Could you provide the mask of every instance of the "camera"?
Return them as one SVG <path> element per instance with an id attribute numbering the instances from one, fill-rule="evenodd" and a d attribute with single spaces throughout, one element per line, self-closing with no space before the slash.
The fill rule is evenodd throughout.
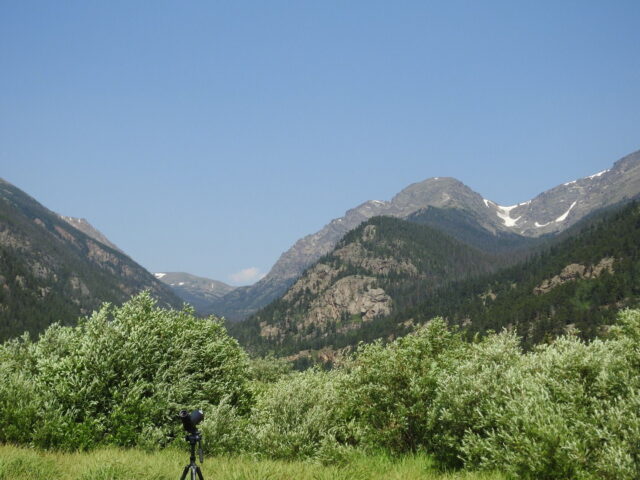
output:
<path id="1" fill-rule="evenodd" d="M 202 410 L 196 409 L 198 410 L 194 410 L 190 413 L 186 410 L 182 410 L 179 412 L 179 416 L 183 424 L 184 429 L 190 434 L 194 435 L 198 433 L 197 426 L 204 418 L 204 414 Z"/>
<path id="2" fill-rule="evenodd" d="M 204 420 L 204 412 L 198 408 L 190 413 L 186 410 L 181 410 L 178 415 L 182 422 L 184 428 L 187 433 L 185 440 L 189 442 L 190 446 L 190 463 L 184 469 L 180 480 L 185 480 L 188 473 L 191 472 L 191 480 L 204 480 L 200 468 L 196 463 L 196 443 L 199 447 L 198 451 L 201 464 L 204 460 L 202 444 L 202 435 L 197 429 L 197 425 Z"/>

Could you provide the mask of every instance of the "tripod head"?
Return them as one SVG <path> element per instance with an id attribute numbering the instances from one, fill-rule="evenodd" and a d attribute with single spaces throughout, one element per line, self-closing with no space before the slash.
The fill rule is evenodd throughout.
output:
<path id="1" fill-rule="evenodd" d="M 195 460 L 195 451 L 196 443 L 198 446 L 198 456 L 200 463 L 204 463 L 204 457 L 202 443 L 202 436 L 200 432 L 196 431 L 195 435 L 190 433 L 191 434 L 186 435 L 185 440 L 190 443 L 191 451 L 191 455 L 194 462 Z"/>

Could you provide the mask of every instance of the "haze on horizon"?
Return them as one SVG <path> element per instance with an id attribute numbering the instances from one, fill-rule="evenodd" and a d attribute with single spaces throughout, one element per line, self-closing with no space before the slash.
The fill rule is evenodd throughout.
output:
<path id="1" fill-rule="evenodd" d="M 522 202 L 551 187 L 607 169 L 617 159 L 640 148 L 640 39 L 638 2 L 470 2 L 247 2 L 53 2 L 25 1 L 0 4 L 0 176 L 60 214 L 86 218 L 131 257 L 152 272 L 183 271 L 233 284 L 249 284 L 264 275 L 290 245 L 367 199 L 388 200 L 407 185 L 432 177 L 452 176 L 502 206 Z"/>

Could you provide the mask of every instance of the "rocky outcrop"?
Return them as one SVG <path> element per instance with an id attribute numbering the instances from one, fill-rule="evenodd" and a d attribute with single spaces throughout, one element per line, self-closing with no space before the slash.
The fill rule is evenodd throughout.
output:
<path id="1" fill-rule="evenodd" d="M 418 275 L 418 270 L 414 265 L 407 261 L 399 261 L 390 257 L 378 258 L 380 257 L 371 257 L 361 244 L 357 243 L 353 243 L 337 250 L 332 254 L 336 257 L 351 265 L 360 267 L 365 270 L 370 272 L 375 275 L 388 275 L 393 272 L 400 273 L 406 273 L 410 275 Z"/>
<path id="2" fill-rule="evenodd" d="M 295 328 L 299 336 L 305 337 L 305 332 L 314 331 L 314 335 L 320 334 L 330 326 L 339 325 L 338 330 L 358 328 L 360 322 L 367 322 L 379 316 L 390 315 L 393 303 L 391 298 L 383 289 L 376 286 L 376 278 L 358 275 L 342 277 L 334 283 L 328 284 L 321 290 L 314 288 L 316 294 L 322 292 L 316 296 L 305 315 L 296 322 Z M 294 319 L 288 317 L 285 321 L 277 324 L 271 324 L 264 321 L 259 324 L 261 336 L 271 339 L 279 339 L 284 335 L 283 325 L 291 325 Z M 322 276 L 321 284 L 329 278 L 334 278 L 335 271 L 327 270 L 325 264 L 319 270 Z M 306 286 L 296 284 L 298 296 Z"/>
<path id="3" fill-rule="evenodd" d="M 545 279 L 542 283 L 533 289 L 533 293 L 536 295 L 546 294 L 555 288 L 568 282 L 575 281 L 581 279 L 590 279 L 599 277 L 602 273 L 607 272 L 613 274 L 614 272 L 613 266 L 615 259 L 610 257 L 604 257 L 597 265 L 587 266 L 575 263 L 566 266 L 559 274 L 549 279 Z"/>
<path id="4" fill-rule="evenodd" d="M 343 270 L 342 268 L 336 268 L 323 263 L 319 263 L 310 269 L 305 276 L 300 278 L 287 292 L 282 300 L 293 302 L 303 294 L 307 292 L 312 295 L 316 295 L 327 289 Z"/>
<path id="5" fill-rule="evenodd" d="M 366 322 L 378 316 L 390 315 L 392 307 L 392 298 L 381 288 L 376 288 L 376 278 L 356 275 L 342 278 L 335 283 L 313 302 L 310 310 L 304 321 L 318 325 L 323 324 L 330 320 L 335 320 L 354 315 Z"/>

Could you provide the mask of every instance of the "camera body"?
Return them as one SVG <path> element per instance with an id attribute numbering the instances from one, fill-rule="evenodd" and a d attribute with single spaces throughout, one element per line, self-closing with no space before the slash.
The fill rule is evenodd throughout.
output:
<path id="1" fill-rule="evenodd" d="M 199 433 L 197 429 L 197 425 L 204 419 L 204 414 L 202 410 L 196 409 L 198 410 L 194 410 L 190 413 L 186 410 L 182 410 L 179 412 L 179 416 L 183 424 L 184 430 L 190 434 L 195 435 Z"/>

